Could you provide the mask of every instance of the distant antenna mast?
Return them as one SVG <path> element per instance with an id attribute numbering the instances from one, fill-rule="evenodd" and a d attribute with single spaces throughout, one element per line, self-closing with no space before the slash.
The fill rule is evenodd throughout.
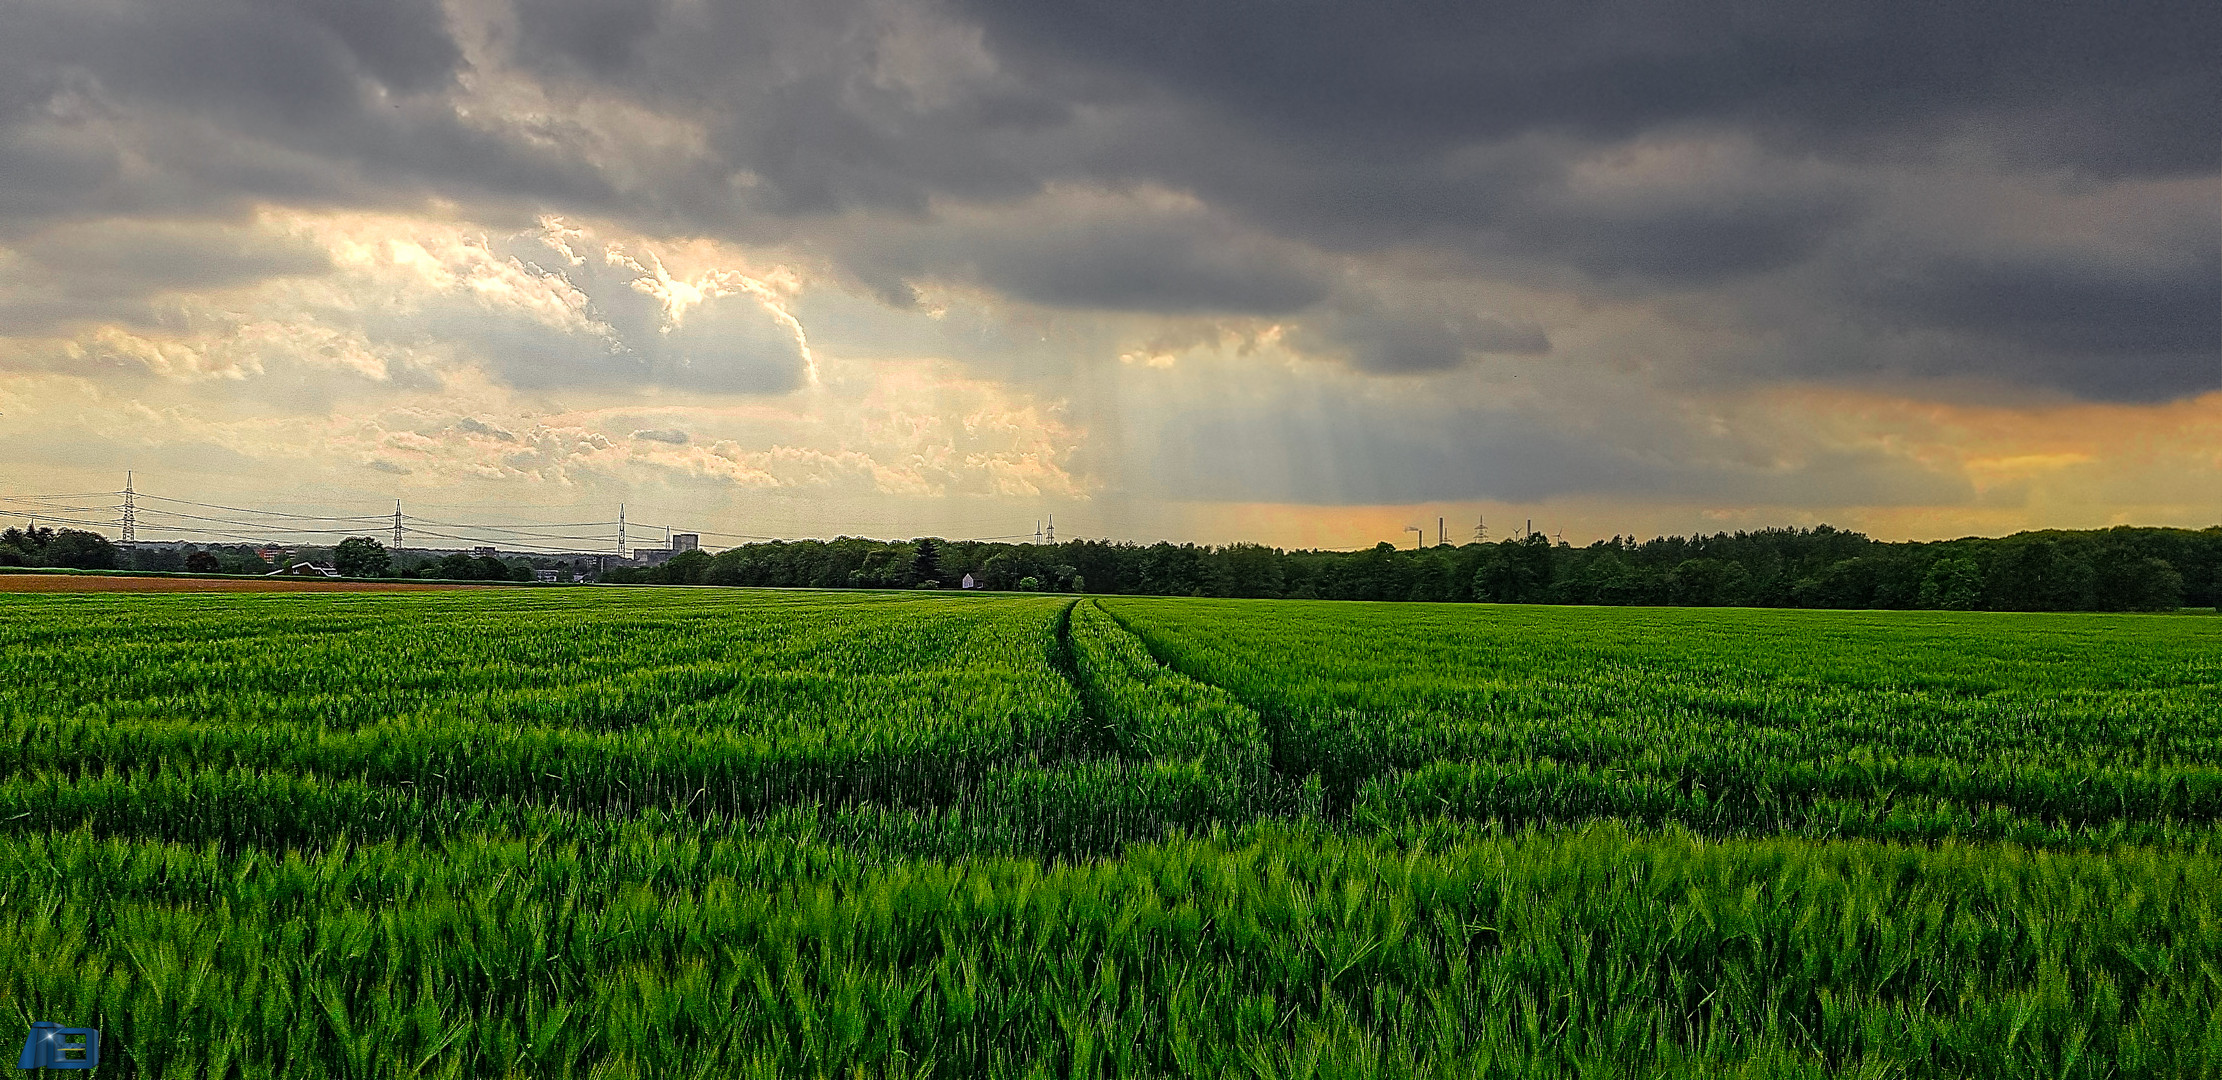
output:
<path id="1" fill-rule="evenodd" d="M 127 470 L 127 481 L 123 494 L 124 498 L 121 523 L 122 541 L 126 543 L 134 542 L 136 537 L 135 492 L 132 472 Z"/>
<path id="2" fill-rule="evenodd" d="M 617 553 L 620 558 L 625 557 L 626 541 L 626 524 L 625 505 L 621 501 L 617 525 Z"/>
<path id="3" fill-rule="evenodd" d="M 1423 526 L 1413 525 L 1407 525 L 1403 530 L 1416 533 L 1416 550 L 1424 547 L 1425 532 Z"/>

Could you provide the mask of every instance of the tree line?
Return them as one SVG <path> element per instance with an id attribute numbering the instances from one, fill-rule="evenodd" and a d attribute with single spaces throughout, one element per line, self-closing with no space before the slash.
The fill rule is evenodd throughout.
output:
<path id="1" fill-rule="evenodd" d="M 2200 530 L 2128 527 L 2081 531 L 2051 530 L 1930 542 L 1886 542 L 1825 525 L 1642 540 L 1620 536 L 1576 548 L 1538 534 L 1497 542 L 1403 550 L 1385 542 L 1359 551 L 1284 550 L 1255 544 L 1207 545 L 1080 540 L 1044 545 L 942 540 L 884 541 L 850 537 L 748 544 L 718 553 L 686 552 L 656 567 L 613 569 L 604 580 L 651 583 L 847 588 L 949 588 L 968 574 L 987 589 L 1148 595 L 1460 602 L 2046 611 L 2145 611 L 2214 606 L 2222 584 L 2222 526 Z"/>
<path id="2" fill-rule="evenodd" d="M 300 547 L 274 562 L 251 544 L 115 544 L 98 532 L 66 529 L 12 527 L 0 532 L 0 566 L 50 567 L 89 570 L 121 570 L 245 575 L 264 575 L 295 562 L 327 563 L 347 577 L 389 577 L 460 581 L 532 581 L 536 567 L 593 566 L 592 557 L 501 557 L 463 553 L 389 549 L 374 537 L 350 537 L 332 546 Z"/>
<path id="3" fill-rule="evenodd" d="M 33 526 L 28 528 L 11 527 L 0 532 L 0 566 L 63 567 L 83 569 L 117 569 L 121 562 L 118 549 L 100 534 L 86 531 Z"/>
<path id="4" fill-rule="evenodd" d="M 1495 542 L 1403 550 L 1385 542 L 1359 551 L 1284 550 L 1255 544 L 1206 545 L 1083 540 L 1037 545 L 922 538 L 895 542 L 852 537 L 755 543 L 717 553 L 687 551 L 658 566 L 612 568 L 602 579 L 613 582 L 844 588 L 954 588 L 968 575 L 985 589 L 1146 595 L 1458 602 L 2046 611 L 2143 611 L 2215 606 L 2222 595 L 2222 525 L 2201 530 L 2129 527 L 2079 531 L 2051 530 L 1930 542 L 1886 542 L 1825 525 L 1643 540 L 1619 536 L 1577 548 L 1537 534 Z M 248 545 L 121 548 L 94 531 L 10 528 L 0 533 L 0 565 L 254 573 L 275 569 Z M 455 580 L 530 580 L 535 565 L 587 571 L 555 559 L 390 552 L 364 536 L 312 553 L 351 575 Z"/>

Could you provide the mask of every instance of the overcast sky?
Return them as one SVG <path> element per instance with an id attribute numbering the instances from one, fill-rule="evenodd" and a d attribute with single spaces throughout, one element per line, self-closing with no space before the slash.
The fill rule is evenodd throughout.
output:
<path id="1" fill-rule="evenodd" d="M 1899 539 L 2125 523 L 2214 525 L 2222 509 L 2222 5 L 2154 2 L 1535 2 L 607 0 L 0 0 L 0 494 L 139 487 L 177 497 L 260 506 L 443 506 L 445 515 L 564 520 L 635 503 L 634 517 L 747 535 L 1018 533 L 1053 511 L 1064 535 L 1359 547 L 1444 518 L 1453 540 L 1533 521 L 1570 539 L 1825 521 Z"/>

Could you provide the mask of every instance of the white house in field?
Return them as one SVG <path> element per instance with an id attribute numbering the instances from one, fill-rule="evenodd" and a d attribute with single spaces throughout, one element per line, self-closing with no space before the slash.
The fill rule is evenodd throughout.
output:
<path id="1" fill-rule="evenodd" d="M 972 574 L 966 573 L 961 580 L 961 588 L 966 589 L 973 589 L 977 587 L 976 582 Z"/>
<path id="2" fill-rule="evenodd" d="M 291 565 L 268 573 L 262 576 L 292 576 L 337 578 L 341 576 L 338 570 L 330 565 L 305 562 Z"/>

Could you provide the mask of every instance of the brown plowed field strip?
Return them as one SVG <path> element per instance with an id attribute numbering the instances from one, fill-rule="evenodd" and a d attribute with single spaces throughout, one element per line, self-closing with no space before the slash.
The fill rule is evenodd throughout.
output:
<path id="1" fill-rule="evenodd" d="M 279 579 L 176 578 L 96 575 L 0 574 L 0 592 L 328 592 L 437 590 L 475 587 L 470 585 L 396 582 L 361 582 L 303 578 Z"/>

